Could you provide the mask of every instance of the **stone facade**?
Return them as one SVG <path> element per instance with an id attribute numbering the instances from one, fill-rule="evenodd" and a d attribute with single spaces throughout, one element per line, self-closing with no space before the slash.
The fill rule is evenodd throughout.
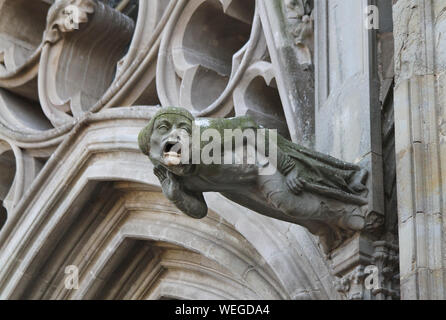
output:
<path id="1" fill-rule="evenodd" d="M 0 299 L 274 299 L 446 299 L 445 267 L 446 121 L 444 101 L 446 57 L 446 0 L 0 0 Z M 376 224 L 373 230 L 358 231 L 330 252 L 323 251 L 318 238 L 301 226 L 261 216 L 215 193 L 204 194 L 210 213 L 202 220 L 189 219 L 164 197 L 150 161 L 138 148 L 138 134 L 161 106 L 185 107 L 198 117 L 227 117 L 249 115 L 264 127 L 273 128 L 291 141 L 367 169 L 367 217 Z"/>

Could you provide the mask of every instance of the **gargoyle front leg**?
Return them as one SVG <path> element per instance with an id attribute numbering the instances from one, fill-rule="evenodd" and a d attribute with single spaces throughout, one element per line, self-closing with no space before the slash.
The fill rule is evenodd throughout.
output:
<path id="1" fill-rule="evenodd" d="M 305 182 L 301 177 L 295 163 L 289 156 L 284 153 L 279 149 L 277 150 L 278 156 L 278 169 L 281 174 L 285 176 L 285 180 L 287 187 L 293 194 L 298 195 L 304 190 Z"/>
<path id="2" fill-rule="evenodd" d="M 176 176 L 161 166 L 156 166 L 154 169 L 154 173 L 160 181 L 163 193 L 176 207 L 184 213 L 193 218 L 198 219 L 204 218 L 207 215 L 208 209 L 207 205 L 201 192 L 195 192 L 185 189 Z"/>
<path id="3" fill-rule="evenodd" d="M 163 167 L 159 165 L 155 166 L 153 171 L 155 175 L 159 180 L 164 194 L 168 199 L 172 201 L 173 198 L 175 198 L 175 191 L 179 189 L 179 187 L 176 182 L 175 180 L 171 179 L 168 178 L 167 174 L 167 170 Z"/>
<path id="4" fill-rule="evenodd" d="M 290 171 L 286 177 L 286 184 L 290 191 L 297 195 L 301 193 L 303 191 L 304 187 L 304 181 L 299 175 L 298 171 L 295 167 L 292 171 Z"/>

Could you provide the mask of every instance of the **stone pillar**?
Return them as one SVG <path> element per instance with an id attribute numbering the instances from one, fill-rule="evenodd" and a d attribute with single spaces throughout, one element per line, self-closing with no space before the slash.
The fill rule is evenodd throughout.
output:
<path id="1" fill-rule="evenodd" d="M 367 0 L 330 0 L 315 2 L 316 14 L 316 144 L 317 150 L 349 162 L 356 163 L 369 170 L 369 210 L 378 214 L 383 215 L 381 117 L 379 99 L 379 83 L 377 75 L 376 30 L 372 30 L 365 27 L 366 9 L 373 1 Z"/>
<path id="2" fill-rule="evenodd" d="M 446 102 L 445 97 L 446 76 L 446 0 L 398 0 L 393 4 L 395 47 L 395 124 L 400 250 L 400 274 L 402 299 L 445 299 L 445 238 L 446 168 Z"/>
<path id="3" fill-rule="evenodd" d="M 258 2 L 259 10 L 271 60 L 277 69 L 276 79 L 291 138 L 295 142 L 310 148 L 314 148 L 314 73 L 312 53 L 313 49 L 310 43 L 313 43 L 313 24 L 310 17 L 311 13 L 311 7 L 308 0 L 298 2 L 286 0 L 280 1 L 263 0 Z M 307 8 L 300 7 L 305 3 Z"/>
<path id="4" fill-rule="evenodd" d="M 317 150 L 349 162 L 356 163 L 369 171 L 367 184 L 369 189 L 367 214 L 370 220 L 381 221 L 385 220 L 383 187 L 381 105 L 379 100 L 380 86 L 378 74 L 377 35 L 378 30 L 366 27 L 371 6 L 379 6 L 383 13 L 387 13 L 380 0 L 325 0 L 315 2 L 315 42 L 316 88 L 315 133 Z M 347 299 L 398 299 L 398 290 L 394 283 L 397 261 L 397 248 L 390 242 L 384 240 L 382 227 L 372 232 L 360 232 L 332 252 L 329 257 L 334 275 L 340 279 L 336 289 Z M 372 270 L 378 270 L 377 283 L 373 289 L 367 288 L 365 283 Z M 387 6 L 389 16 L 381 15 L 380 29 L 389 21 L 391 30 L 391 9 Z"/>

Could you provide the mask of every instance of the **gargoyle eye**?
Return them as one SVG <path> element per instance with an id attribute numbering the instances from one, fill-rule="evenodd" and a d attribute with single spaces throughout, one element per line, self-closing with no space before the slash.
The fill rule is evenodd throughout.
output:
<path id="1" fill-rule="evenodd" d="M 190 127 L 189 127 L 185 125 L 186 126 L 181 126 L 180 128 L 187 131 L 190 135 L 191 134 L 191 130 Z"/>
<path id="2" fill-rule="evenodd" d="M 157 126 L 157 129 L 160 130 L 164 131 L 169 129 L 169 126 L 166 124 L 159 124 L 161 125 Z"/>

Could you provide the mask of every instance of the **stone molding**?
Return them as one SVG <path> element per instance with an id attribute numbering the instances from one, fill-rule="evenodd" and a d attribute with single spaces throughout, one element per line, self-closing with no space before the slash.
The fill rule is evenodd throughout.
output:
<path id="1" fill-rule="evenodd" d="M 426 0 L 398 0 L 393 7 L 394 16 L 399 17 L 395 21 L 395 131 L 396 139 L 399 227 L 400 243 L 401 299 L 446 299 L 446 290 L 444 249 L 445 183 L 446 155 L 444 145 L 443 119 L 446 108 L 443 91 L 444 87 L 445 57 L 442 47 L 443 37 L 440 36 L 446 26 L 444 16 L 445 2 Z"/>

